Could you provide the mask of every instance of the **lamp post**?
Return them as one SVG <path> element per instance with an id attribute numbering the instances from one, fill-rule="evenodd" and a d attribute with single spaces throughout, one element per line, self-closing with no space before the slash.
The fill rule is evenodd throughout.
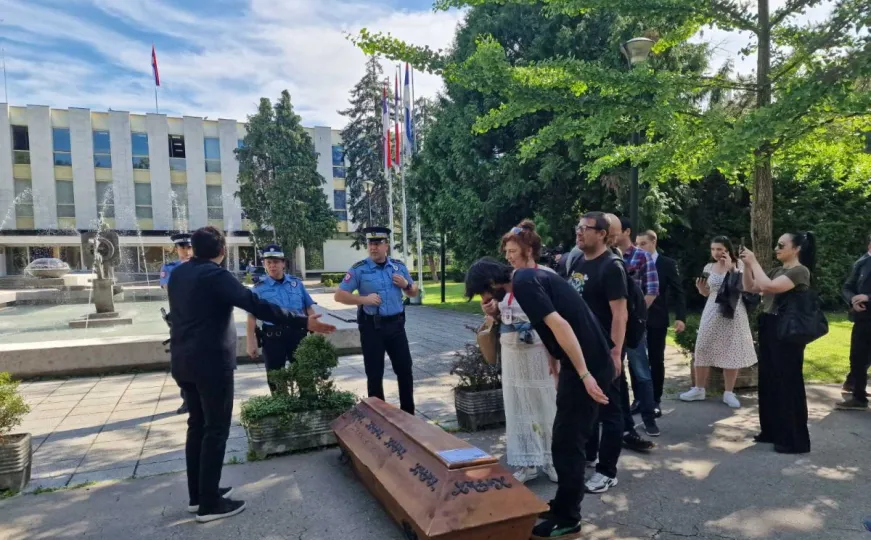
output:
<path id="1" fill-rule="evenodd" d="M 622 44 L 620 48 L 622 53 L 626 58 L 631 68 L 637 65 L 647 61 L 655 42 L 648 38 L 641 37 L 634 38 Z M 631 169 L 630 194 L 630 219 L 632 223 L 633 231 L 642 231 L 639 221 L 639 171 L 637 165 L 633 165 Z M 640 145 L 640 134 L 636 129 L 632 136 L 632 145 Z"/>
<path id="2" fill-rule="evenodd" d="M 374 186 L 374 182 L 370 180 L 367 180 L 362 183 L 367 194 L 368 206 L 369 222 L 369 226 L 372 226 L 372 216 L 371 197 L 371 193 Z"/>

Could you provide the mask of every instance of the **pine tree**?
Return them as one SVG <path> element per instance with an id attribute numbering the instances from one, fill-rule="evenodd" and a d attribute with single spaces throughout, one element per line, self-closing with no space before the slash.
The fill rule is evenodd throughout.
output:
<path id="1" fill-rule="evenodd" d="M 268 98 L 261 98 L 257 114 L 249 116 L 248 131 L 242 146 L 236 152 L 240 167 L 239 178 L 240 190 L 238 194 L 244 211 L 254 227 L 252 233 L 258 246 L 273 241 L 279 243 L 286 253 L 292 253 L 295 248 L 302 245 L 321 245 L 336 232 L 336 219 L 328 203 L 323 187 L 325 180 L 317 171 L 317 157 L 313 142 L 300 123 L 300 117 L 294 113 L 289 92 L 285 89 L 274 106 Z"/>
<path id="2" fill-rule="evenodd" d="M 377 57 L 373 56 L 366 62 L 366 73 L 350 92 L 350 107 L 338 113 L 348 118 L 348 123 L 341 133 L 347 165 L 345 178 L 348 197 L 348 206 L 350 220 L 357 224 L 358 232 L 368 226 L 390 226 L 388 218 L 388 185 L 383 172 L 383 142 L 382 105 L 383 71 Z M 374 183 L 371 194 L 367 195 L 364 182 L 369 181 Z M 365 243 L 360 233 L 354 243 L 355 247 Z"/>

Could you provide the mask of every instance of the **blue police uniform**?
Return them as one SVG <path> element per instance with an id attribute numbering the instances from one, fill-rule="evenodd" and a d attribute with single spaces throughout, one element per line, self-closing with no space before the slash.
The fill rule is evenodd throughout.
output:
<path id="1" fill-rule="evenodd" d="M 168 285 L 170 276 L 173 270 L 181 264 L 184 264 L 180 261 L 172 261 L 162 265 L 160 271 L 160 277 L 159 284 L 161 287 L 165 287 Z"/>
<path id="2" fill-rule="evenodd" d="M 315 304 L 301 280 L 293 275 L 285 274 L 281 280 L 276 280 L 266 274 L 252 290 L 255 295 L 262 299 L 279 306 L 295 314 L 305 316 L 307 309 Z M 294 362 L 293 356 L 300 342 L 308 334 L 305 329 L 295 328 L 263 322 L 262 329 L 258 330 L 262 343 L 264 362 L 267 372 L 283 368 L 288 361 Z M 263 259 L 273 258 L 284 259 L 284 254 L 279 245 L 271 244 L 266 246 L 262 254 Z M 274 392 L 275 388 L 270 382 L 270 388 Z"/>
<path id="3" fill-rule="evenodd" d="M 414 283 L 407 268 L 401 261 L 389 258 L 381 265 L 368 258 L 355 264 L 346 274 L 339 289 L 351 293 L 357 290 L 361 297 L 376 293 L 381 297 L 380 306 L 359 306 L 357 315 L 369 396 L 384 400 L 383 382 L 385 354 L 389 355 L 398 384 L 401 409 L 414 415 L 412 360 L 406 332 L 402 289 L 393 283 L 392 279 L 395 274 L 401 275 L 408 283 L 409 290 Z M 381 227 L 370 227 L 364 230 L 369 242 L 388 241 L 390 229 Z"/>
<path id="4" fill-rule="evenodd" d="M 160 271 L 159 285 L 164 288 L 168 287 L 169 280 L 173 270 L 180 266 L 184 262 L 177 260 L 162 265 Z M 177 247 L 189 247 L 191 244 L 191 233 L 178 233 L 171 235 L 170 238 Z M 182 400 L 182 404 L 177 410 L 177 414 L 184 414 L 188 412 L 188 407 L 183 388 L 180 392 Z M 171 320 L 167 313 L 165 320 Z"/>

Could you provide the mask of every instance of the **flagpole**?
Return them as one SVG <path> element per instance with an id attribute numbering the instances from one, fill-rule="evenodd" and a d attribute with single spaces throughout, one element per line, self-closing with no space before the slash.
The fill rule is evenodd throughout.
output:
<path id="1" fill-rule="evenodd" d="M 391 148 L 389 144 L 391 133 L 389 122 L 389 106 L 388 109 L 388 121 L 386 137 L 387 143 L 387 147 L 385 151 L 387 154 L 384 161 L 384 171 L 387 183 L 388 183 L 388 212 L 389 210 L 388 222 L 384 225 L 390 228 L 389 239 L 390 244 L 388 248 L 392 251 L 394 246 L 393 223 L 394 210 L 393 199 L 393 189 L 392 174 L 388 165 L 390 158 Z M 389 75 L 385 83 L 385 100 L 386 98 L 387 89 L 389 89 Z"/>
<path id="2" fill-rule="evenodd" d="M 423 294 L 423 249 L 421 227 L 421 216 L 418 202 L 416 203 L 417 229 L 417 242 L 418 264 L 418 281 L 420 285 L 421 294 Z M 414 76 L 414 71 L 412 67 L 411 72 L 411 101 L 412 107 L 415 107 Z M 418 140 L 420 136 L 415 128 L 412 152 L 416 153 L 418 146 Z M 412 111 L 412 127 L 414 120 L 414 114 Z"/>
<path id="3" fill-rule="evenodd" d="M 154 89 L 155 99 L 155 103 L 156 113 L 159 114 L 159 110 L 158 97 L 157 85 L 155 85 Z"/>
<path id="4" fill-rule="evenodd" d="M 405 172 L 408 154 L 408 149 L 403 144 L 404 152 L 403 158 L 400 164 L 401 183 L 402 195 L 402 223 L 403 245 L 403 262 L 409 267 L 409 240 L 407 222 L 407 205 L 405 179 Z M 400 117 L 404 119 L 404 99 L 399 99 L 403 104 L 403 116 Z M 401 75 L 401 65 L 397 65 L 397 70 Z M 402 93 L 406 90 L 403 84 Z"/>

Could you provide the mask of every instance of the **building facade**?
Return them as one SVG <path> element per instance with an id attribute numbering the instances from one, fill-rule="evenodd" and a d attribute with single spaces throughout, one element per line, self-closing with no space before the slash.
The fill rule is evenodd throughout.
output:
<path id="1" fill-rule="evenodd" d="M 234 150 L 241 145 L 247 131 L 244 123 L 226 119 L 212 120 L 195 117 L 171 117 L 161 114 L 132 114 L 122 111 L 98 112 L 80 108 L 58 109 L 35 105 L 20 107 L 0 103 L 0 276 L 20 274 L 31 260 L 44 257 L 59 257 L 75 269 L 83 270 L 78 231 L 97 229 L 102 222 L 121 233 L 122 273 L 156 272 L 165 261 L 172 260 L 170 234 L 211 224 L 228 233 L 229 265 L 238 269 L 255 257 L 255 249 L 248 235 L 249 226 L 238 199 L 238 164 Z M 345 165 L 339 132 L 328 127 L 306 128 L 312 138 L 318 158 L 318 171 L 326 180 L 323 188 L 339 222 L 337 233 L 322 246 L 294 251 L 294 260 L 303 271 L 343 271 L 366 254 L 351 247 L 350 233 L 355 225 L 348 221 L 345 185 Z"/>

